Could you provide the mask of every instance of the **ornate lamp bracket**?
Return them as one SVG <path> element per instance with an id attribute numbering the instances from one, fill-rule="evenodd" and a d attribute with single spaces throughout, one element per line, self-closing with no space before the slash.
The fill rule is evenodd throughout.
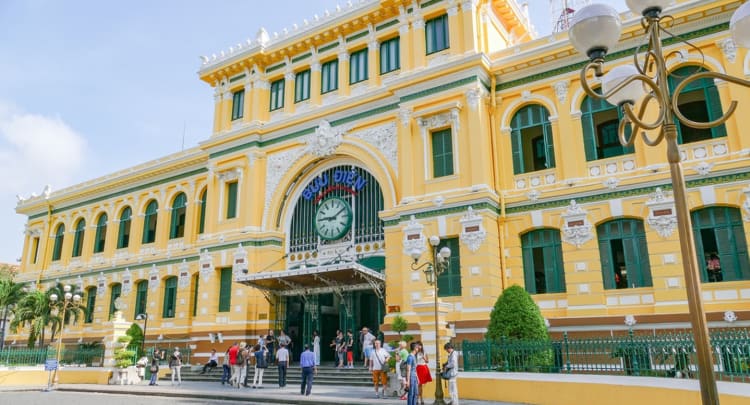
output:
<path id="1" fill-rule="evenodd" d="M 461 242 L 467 246 L 471 252 L 475 252 L 477 251 L 486 238 L 487 234 L 482 224 L 482 217 L 473 212 L 473 208 L 469 206 L 466 214 L 460 220 L 462 232 L 461 231 L 460 238 Z"/>
<path id="2" fill-rule="evenodd" d="M 564 223 L 562 231 L 562 240 L 567 243 L 574 245 L 579 248 L 585 243 L 593 238 L 592 226 L 588 220 L 587 215 L 587 211 L 583 209 L 577 204 L 575 200 L 571 200 L 566 212 L 562 216 Z"/>
<path id="3" fill-rule="evenodd" d="M 423 232 L 424 225 L 423 225 L 417 221 L 414 215 L 412 215 L 409 222 L 403 229 L 404 238 L 403 245 L 405 254 L 411 257 L 413 252 L 419 252 L 420 256 L 426 249 L 426 239 Z"/>
<path id="4" fill-rule="evenodd" d="M 677 218 L 673 196 L 668 196 L 663 192 L 661 188 L 656 188 L 654 193 L 645 205 L 649 208 L 649 215 L 647 219 L 648 224 L 657 231 L 660 236 L 664 238 L 670 237 L 677 227 Z"/>

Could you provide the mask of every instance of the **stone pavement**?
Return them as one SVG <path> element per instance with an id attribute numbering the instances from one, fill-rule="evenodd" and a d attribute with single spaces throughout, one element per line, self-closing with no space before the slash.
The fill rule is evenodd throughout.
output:
<path id="1" fill-rule="evenodd" d="M 136 395 L 141 396 L 161 396 L 173 398 L 254 402 L 262 403 L 320 405 L 340 404 L 363 405 L 367 404 L 400 405 L 405 405 L 406 401 L 396 399 L 376 399 L 372 388 L 358 387 L 324 386 L 314 386 L 310 396 L 300 396 L 298 386 L 288 386 L 284 388 L 268 385 L 261 389 L 242 388 L 238 389 L 216 383 L 206 382 L 184 382 L 179 386 L 173 386 L 167 381 L 160 381 L 159 386 L 149 386 L 145 383 L 127 386 L 112 385 L 76 384 L 61 384 L 57 391 L 71 392 Z M 516 404 L 461 399 L 461 405 L 518 405 Z M 0 391 L 27 391 L 40 390 L 44 387 L 22 386 L 13 387 L 5 386 L 0 386 Z M 428 400 L 424 403 L 433 402 Z"/>

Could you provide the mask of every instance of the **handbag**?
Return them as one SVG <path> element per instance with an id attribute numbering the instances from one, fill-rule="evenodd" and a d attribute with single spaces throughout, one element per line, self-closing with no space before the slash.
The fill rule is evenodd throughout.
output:
<path id="1" fill-rule="evenodd" d="M 150 371 L 151 373 L 155 373 L 158 372 L 158 366 L 154 365 L 150 366 Z"/>
<path id="2" fill-rule="evenodd" d="M 441 379 L 445 380 L 449 380 L 453 377 L 452 372 L 452 368 L 447 368 L 446 369 L 447 365 L 451 363 L 451 356 L 453 356 L 452 352 L 449 356 L 448 360 L 444 363 L 443 368 L 440 374 Z"/>

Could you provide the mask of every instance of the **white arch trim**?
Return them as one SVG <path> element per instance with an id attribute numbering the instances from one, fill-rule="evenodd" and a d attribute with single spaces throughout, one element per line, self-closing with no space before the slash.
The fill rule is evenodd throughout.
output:
<path id="1" fill-rule="evenodd" d="M 706 55 L 703 56 L 690 53 L 686 54 L 681 52 L 682 58 L 671 57 L 667 62 L 667 69 L 671 71 L 683 65 L 697 65 L 702 66 L 712 71 L 725 74 L 726 73 L 724 68 L 720 61 L 710 56 Z"/>
<path id="2" fill-rule="evenodd" d="M 506 127 L 510 128 L 510 122 L 511 114 L 515 114 L 521 105 L 538 103 L 548 109 L 549 115 L 551 117 L 557 117 L 558 113 L 556 108 L 556 104 L 549 98 L 545 96 L 534 94 L 529 94 L 513 101 L 506 107 L 500 122 L 500 127 L 502 128 Z"/>
<path id="3" fill-rule="evenodd" d="M 747 51 L 743 63 L 744 69 L 744 73 L 747 78 L 750 78 L 750 51 Z"/>

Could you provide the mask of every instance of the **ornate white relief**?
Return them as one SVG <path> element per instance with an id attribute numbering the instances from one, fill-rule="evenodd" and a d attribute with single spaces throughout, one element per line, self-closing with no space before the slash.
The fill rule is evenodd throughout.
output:
<path id="1" fill-rule="evenodd" d="M 210 277 L 214 270 L 213 263 L 212 255 L 209 253 L 208 249 L 204 249 L 204 251 L 200 255 L 199 263 L 199 267 L 200 277 L 202 281 L 207 281 Z"/>
<path id="2" fill-rule="evenodd" d="M 149 286 L 150 290 L 155 291 L 158 289 L 159 285 L 159 271 L 155 264 L 153 264 L 151 269 L 149 272 Z"/>
<path id="3" fill-rule="evenodd" d="M 541 196 L 541 192 L 536 189 L 533 189 L 527 193 L 527 198 L 531 201 L 536 202 L 539 198 Z"/>
<path id="4" fill-rule="evenodd" d="M 417 221 L 413 214 L 407 224 L 403 229 L 404 239 L 403 243 L 404 247 L 404 253 L 410 257 L 414 258 L 414 255 L 422 255 L 426 249 L 426 239 L 422 231 L 425 226 Z"/>
<path id="5" fill-rule="evenodd" d="M 468 106 L 469 104 L 470 109 L 475 110 L 479 107 L 480 101 L 487 98 L 486 92 L 483 87 L 479 86 L 470 89 L 466 91 L 466 95 Z"/>
<path id="6" fill-rule="evenodd" d="M 559 81 L 554 83 L 552 87 L 554 90 L 556 95 L 559 102 L 564 102 L 567 98 L 570 83 L 567 81 Z"/>
<path id="7" fill-rule="evenodd" d="M 721 50 L 725 57 L 730 63 L 734 63 L 736 60 L 737 52 L 737 48 L 735 43 L 732 38 L 726 38 L 716 42 L 716 44 Z"/>
<path id="8" fill-rule="evenodd" d="M 460 239 L 472 252 L 476 252 L 485 240 L 487 235 L 482 223 L 482 217 L 473 212 L 473 209 L 470 205 L 466 214 L 461 218 L 460 222 L 462 226 L 462 231 L 460 235 Z"/>
<path id="9" fill-rule="evenodd" d="M 398 172 L 398 156 L 397 131 L 395 122 L 391 122 L 384 125 L 350 133 L 349 135 L 355 138 L 361 139 L 375 146 L 386 158 L 397 174 Z"/>
<path id="10" fill-rule="evenodd" d="M 401 122 L 403 126 L 408 128 L 411 122 L 411 119 L 413 111 L 411 109 L 403 107 L 399 107 L 399 117 Z"/>
<path id="11" fill-rule="evenodd" d="M 267 218 L 268 212 L 270 208 L 271 201 L 282 177 L 289 169 L 306 151 L 301 148 L 295 148 L 271 155 L 267 158 L 266 179 L 266 184 L 264 208 L 264 219 Z"/>
<path id="12" fill-rule="evenodd" d="M 242 276 L 243 272 L 248 270 L 248 254 L 246 249 L 239 243 L 233 254 L 233 260 L 232 271 L 234 279 L 236 279 L 241 276 Z"/>
<path id="13" fill-rule="evenodd" d="M 426 130 L 452 125 L 456 131 L 460 131 L 460 112 L 459 107 L 455 107 L 447 112 L 426 117 L 421 117 L 416 120 L 421 129 Z"/>
<path id="14" fill-rule="evenodd" d="M 566 212 L 562 216 L 564 223 L 562 231 L 563 236 L 562 240 L 567 243 L 569 243 L 579 247 L 593 238 L 592 226 L 587 218 L 587 211 L 580 207 L 575 200 L 571 200 Z"/>
<path id="15" fill-rule="evenodd" d="M 714 165 L 713 163 L 709 163 L 704 161 L 705 162 L 701 162 L 697 165 L 694 168 L 699 175 L 704 176 L 710 174 L 711 170 L 712 169 Z"/>
<path id="16" fill-rule="evenodd" d="M 181 289 L 187 288 L 190 284 L 190 279 L 189 266 L 185 259 L 179 264 L 178 269 L 178 287 Z"/>
<path id="17" fill-rule="evenodd" d="M 239 166 L 231 169 L 220 172 L 217 174 L 217 178 L 221 181 L 226 182 L 236 180 L 242 177 L 242 170 Z"/>
<path id="18" fill-rule="evenodd" d="M 656 230 L 659 235 L 665 238 L 669 237 L 673 233 L 677 226 L 677 217 L 675 212 L 674 199 L 663 192 L 661 188 L 657 188 L 645 205 L 649 208 L 649 215 L 647 219 L 647 223 Z"/>
<path id="19" fill-rule="evenodd" d="M 521 94 L 522 101 L 523 100 L 529 100 L 531 97 L 531 91 L 529 90 L 523 90 Z"/>
<path id="20" fill-rule="evenodd" d="M 97 296 L 102 297 L 104 296 L 106 291 L 106 277 L 105 277 L 103 272 L 100 272 L 99 276 L 97 279 Z"/>
<path id="21" fill-rule="evenodd" d="M 334 153 L 335 149 L 340 145 L 343 140 L 343 130 L 332 128 L 330 124 L 327 120 L 321 120 L 318 127 L 316 128 L 315 133 L 310 135 L 307 140 L 306 152 L 310 153 L 317 157 L 324 157 L 329 156 Z"/>
<path id="22" fill-rule="evenodd" d="M 611 177 L 606 179 L 603 183 L 604 186 L 610 189 L 616 189 L 619 184 L 619 179 L 615 177 Z"/>
<path id="23" fill-rule="evenodd" d="M 724 312 L 724 316 L 723 317 L 724 321 L 729 322 L 727 323 L 732 323 L 738 320 L 738 318 L 734 311 L 729 310 Z"/>
<path id="24" fill-rule="evenodd" d="M 747 222 L 750 222 L 750 187 L 743 189 L 742 192 L 745 196 L 745 200 L 742 206 L 743 210 L 745 214 L 743 219 Z"/>
<path id="25" fill-rule="evenodd" d="M 77 289 L 79 292 L 84 292 L 84 282 L 81 276 L 79 274 L 76 279 L 76 283 Z"/>
<path id="26" fill-rule="evenodd" d="M 122 279 L 122 283 L 121 294 L 126 297 L 128 296 L 132 289 L 132 276 L 130 271 L 129 268 L 126 268 L 123 273 Z"/>
<path id="27" fill-rule="evenodd" d="M 629 326 L 630 327 L 634 326 L 637 322 L 634 316 L 635 315 L 626 315 L 624 321 L 625 325 Z"/>

